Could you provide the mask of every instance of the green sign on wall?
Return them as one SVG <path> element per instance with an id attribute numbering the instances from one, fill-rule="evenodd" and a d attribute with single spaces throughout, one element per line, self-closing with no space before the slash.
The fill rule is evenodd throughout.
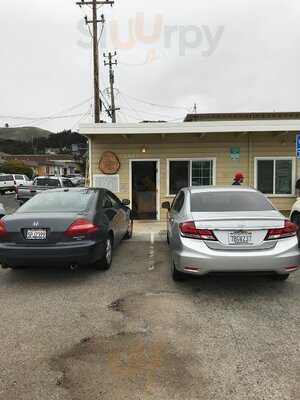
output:
<path id="1" fill-rule="evenodd" d="M 231 160 L 240 160 L 240 148 L 238 147 L 231 147 L 230 150 L 230 156 Z"/>

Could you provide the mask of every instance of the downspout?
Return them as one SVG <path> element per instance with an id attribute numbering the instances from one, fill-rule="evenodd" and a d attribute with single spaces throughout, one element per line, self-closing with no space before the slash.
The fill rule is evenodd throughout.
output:
<path id="1" fill-rule="evenodd" d="M 248 132 L 248 186 L 253 188 L 254 184 L 252 177 L 252 147 L 251 134 L 252 133 Z"/>
<path id="2" fill-rule="evenodd" d="M 91 187 L 92 187 L 92 141 L 90 137 L 91 136 L 84 135 L 88 140 L 88 159 L 86 165 L 86 171 L 85 175 L 86 181 L 86 186 Z M 89 183 L 87 186 L 87 182 Z"/>

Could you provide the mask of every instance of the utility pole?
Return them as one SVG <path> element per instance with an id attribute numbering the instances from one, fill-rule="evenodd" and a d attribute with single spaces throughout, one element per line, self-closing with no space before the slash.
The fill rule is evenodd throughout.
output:
<path id="1" fill-rule="evenodd" d="M 116 108 L 115 104 L 114 87 L 114 82 L 115 82 L 114 78 L 114 74 L 113 65 L 118 65 L 117 60 L 113 61 L 113 58 L 117 56 L 117 54 L 115 51 L 113 55 L 110 51 L 107 56 L 104 52 L 103 56 L 108 59 L 108 61 L 104 61 L 104 65 L 109 67 L 109 75 L 110 85 L 111 105 L 110 109 L 111 113 L 112 123 L 116 123 L 116 111 L 120 109 L 121 108 Z"/>
<path id="2" fill-rule="evenodd" d="M 100 21 L 98 19 L 98 15 L 97 9 L 99 5 L 109 5 L 113 6 L 114 1 L 107 0 L 103 1 L 93 0 L 88 1 L 84 0 L 81 0 L 75 3 L 81 7 L 84 6 L 92 6 L 92 16 L 93 14 L 92 20 L 89 20 L 87 16 L 85 17 L 85 21 L 87 25 L 92 23 L 93 29 L 92 37 L 93 39 L 93 48 L 94 70 L 94 113 L 95 123 L 100 123 L 101 102 L 99 94 L 100 90 L 99 75 L 99 55 L 98 24 L 99 22 L 103 24 L 105 23 L 104 15 L 102 13 Z"/>

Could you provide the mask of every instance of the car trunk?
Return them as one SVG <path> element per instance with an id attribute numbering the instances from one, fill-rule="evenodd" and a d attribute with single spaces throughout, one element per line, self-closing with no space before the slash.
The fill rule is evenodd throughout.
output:
<path id="1" fill-rule="evenodd" d="M 32 214 L 21 214 L 16 213 L 8 219 L 5 223 L 7 231 L 8 231 L 10 240 L 15 243 L 33 245 L 54 244 L 61 241 L 65 241 L 69 239 L 64 234 L 73 221 L 78 217 L 78 213 L 46 213 L 34 214 L 34 218 Z M 46 230 L 46 238 L 40 239 L 28 239 L 28 230 L 32 238 L 34 233 L 38 233 L 39 230 L 42 235 Z"/>
<path id="2" fill-rule="evenodd" d="M 261 248 L 274 247 L 276 241 L 266 243 L 265 239 L 269 229 L 276 228 L 282 228 L 284 225 L 284 217 L 276 210 L 272 211 L 238 212 L 232 212 L 196 213 L 192 213 L 193 218 L 197 229 L 207 229 L 212 230 L 218 242 L 208 241 L 205 243 L 212 248 L 225 248 L 233 250 L 243 247 L 256 249 Z"/>

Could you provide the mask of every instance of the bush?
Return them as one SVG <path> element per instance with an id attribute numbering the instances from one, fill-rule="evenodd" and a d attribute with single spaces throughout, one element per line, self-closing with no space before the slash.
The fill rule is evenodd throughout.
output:
<path id="1" fill-rule="evenodd" d="M 0 165 L 0 173 L 17 174 L 22 174 L 27 175 L 30 179 L 33 177 L 34 173 L 33 169 L 27 166 L 23 163 L 21 161 L 13 160 L 12 161 L 8 161 Z"/>

